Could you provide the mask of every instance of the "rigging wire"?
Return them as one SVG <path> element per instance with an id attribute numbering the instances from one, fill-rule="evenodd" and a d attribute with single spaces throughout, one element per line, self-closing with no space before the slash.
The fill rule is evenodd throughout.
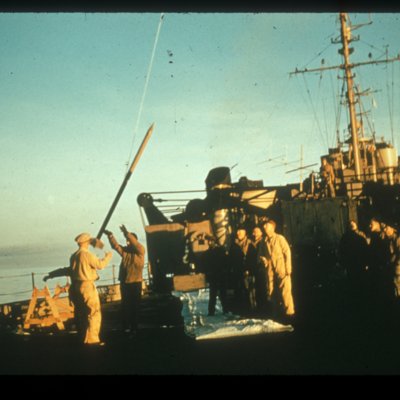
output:
<path id="1" fill-rule="evenodd" d="M 21 294 L 30 293 L 33 291 L 31 290 L 26 290 L 24 291 L 15 292 L 9 293 L 0 293 L 0 296 L 4 296 L 17 295 Z"/>
<path id="2" fill-rule="evenodd" d="M 389 78 L 388 76 L 389 74 L 387 69 L 387 89 L 388 107 L 390 124 L 391 134 L 392 143 L 394 146 L 394 130 L 393 117 L 394 97 L 394 69 L 392 64 L 392 70 L 391 89 L 389 86 Z"/>
<path id="3" fill-rule="evenodd" d="M 329 148 L 329 142 L 330 144 L 328 130 L 327 120 L 326 111 L 325 102 L 325 98 L 323 98 L 322 101 L 322 105 L 324 121 L 325 135 L 328 145 Z"/>
<path id="4" fill-rule="evenodd" d="M 187 190 L 169 191 L 151 192 L 147 192 L 152 195 L 157 194 L 169 194 L 174 193 L 172 194 L 181 193 L 191 193 L 202 192 L 206 192 L 206 189 L 202 189 L 198 190 Z"/>
<path id="5" fill-rule="evenodd" d="M 280 97 L 275 101 L 273 106 L 272 107 L 270 112 L 263 123 L 263 128 L 265 129 L 270 120 L 272 116 L 279 107 L 279 103 L 280 105 L 282 100 L 287 98 L 286 96 L 288 92 L 289 88 L 289 82 L 291 77 L 289 74 L 287 82 L 286 80 L 286 85 L 283 90 L 280 91 Z M 238 164 L 240 164 L 243 160 L 243 159 L 247 154 L 246 152 L 242 152 L 242 154 L 237 163 Z M 256 165 L 264 162 L 265 161 L 259 162 L 254 161 L 253 165 Z"/>
<path id="6" fill-rule="evenodd" d="M 129 161 L 132 157 L 133 147 L 136 135 L 140 122 L 141 116 L 146 95 L 152 69 L 155 53 L 159 37 L 162 24 L 164 17 L 164 13 L 161 13 L 157 30 L 152 51 L 150 60 L 147 72 L 142 96 L 137 117 L 132 140 L 127 166 L 127 172 L 130 164 Z"/>
<path id="7" fill-rule="evenodd" d="M 0 279 L 9 279 L 23 277 L 28 276 L 32 276 L 32 274 L 37 275 L 45 275 L 48 273 L 40 272 L 32 272 L 34 273 L 29 273 L 13 275 L 8 275 L 0 276 Z"/>
<path id="8" fill-rule="evenodd" d="M 323 96 L 321 100 L 322 106 L 323 116 L 324 120 L 325 136 L 327 142 L 328 148 L 329 146 L 329 138 L 327 122 L 326 110 L 325 106 L 325 102 L 326 98 L 324 97 Z M 319 86 L 319 91 L 320 93 L 321 85 L 321 84 L 323 76 L 322 71 L 320 75 Z"/>
<path id="9" fill-rule="evenodd" d="M 0 280 L 1 279 L 15 278 L 20 277 L 31 276 L 31 273 L 27 273 L 23 274 L 11 275 L 0 276 Z"/>
<path id="10" fill-rule="evenodd" d="M 333 106 L 335 117 L 335 130 L 333 134 L 333 138 L 332 143 L 334 143 L 334 140 L 337 135 L 338 129 L 338 114 L 340 106 L 340 99 L 339 97 L 339 102 L 337 101 L 337 97 L 339 90 L 339 85 L 337 85 L 336 92 L 335 94 L 335 92 L 332 75 L 333 71 L 330 71 L 329 73 L 333 102 Z M 336 143 L 337 146 L 340 143 Z M 328 140 L 329 142 L 329 137 Z"/>
<path id="11" fill-rule="evenodd" d="M 380 52 L 380 54 L 378 58 L 376 59 L 378 60 L 384 56 L 386 55 L 385 51 L 382 51 L 382 49 L 375 46 L 361 39 L 359 39 L 359 42 L 363 43 L 372 48 Z"/>
<path id="12" fill-rule="evenodd" d="M 322 55 L 331 45 L 332 47 L 332 43 L 330 43 L 321 51 L 307 63 L 305 64 L 304 69 L 311 63 L 316 59 Z M 332 36 L 333 36 L 333 34 L 329 35 Z"/>
<path id="13" fill-rule="evenodd" d="M 303 89 L 301 84 L 300 83 L 299 79 L 299 75 L 296 75 L 298 85 L 299 85 L 301 89 L 300 90 L 300 94 L 302 98 L 303 102 L 303 104 L 307 104 L 307 99 L 303 94 Z M 322 146 L 323 148 L 324 146 L 323 141 L 321 142 Z M 304 80 L 304 77 L 303 78 Z M 306 88 L 307 90 L 307 87 Z"/>
<path id="14" fill-rule="evenodd" d="M 398 77 L 399 77 L 397 82 L 400 82 L 400 63 L 398 63 L 399 69 Z M 399 103 L 397 104 L 400 104 L 400 90 L 398 90 L 398 95 L 399 93 L 398 99 Z M 399 125 L 396 125 L 398 126 L 400 125 L 399 123 L 400 120 L 399 117 L 398 113 L 396 113 L 397 115 L 397 120 Z M 397 87 L 399 87 L 400 86 L 398 83 Z"/>
<path id="15" fill-rule="evenodd" d="M 303 76 L 304 83 L 306 87 L 306 91 L 308 95 L 309 100 L 312 108 L 313 114 L 318 130 L 318 132 L 322 141 L 323 148 L 324 146 L 325 148 L 324 138 L 322 132 L 317 115 L 311 95 L 310 91 L 308 87 L 306 79 L 304 73 Z"/>
<path id="16" fill-rule="evenodd" d="M 368 127 L 370 131 L 370 133 L 374 141 L 376 140 L 375 129 L 373 118 L 373 114 L 371 106 L 370 112 L 371 118 L 368 117 L 367 114 L 366 110 L 362 103 L 360 96 L 359 95 L 360 108 L 361 112 L 365 114 L 366 116 L 365 120 L 367 121 Z M 359 75 L 359 80 L 361 84 L 361 87 L 365 87 L 363 84 L 363 72 L 360 70 L 358 71 Z M 371 95 L 374 100 L 373 94 L 371 94 Z"/>
<path id="17" fill-rule="evenodd" d="M 373 139 L 375 140 L 375 134 L 373 125 L 372 125 L 369 117 L 365 118 L 365 119 L 367 122 L 369 130 Z M 361 113 L 367 115 L 367 112 L 363 104 L 364 103 L 360 101 L 360 107 Z"/>
<path id="18" fill-rule="evenodd" d="M 337 130 L 340 131 L 340 123 L 342 112 L 342 106 L 341 104 L 343 96 L 344 98 L 345 86 L 345 81 L 343 78 L 341 92 L 339 97 L 338 108 L 338 113 L 336 122 Z M 339 136 L 340 136 L 340 132 L 339 132 Z M 340 137 L 338 138 L 340 139 Z"/>
<path id="19" fill-rule="evenodd" d="M 391 86 L 392 84 L 391 97 L 392 97 L 391 104 L 391 128 L 392 140 L 392 144 L 395 145 L 394 138 L 394 67 L 393 62 L 391 66 L 392 70 L 392 79 Z"/>

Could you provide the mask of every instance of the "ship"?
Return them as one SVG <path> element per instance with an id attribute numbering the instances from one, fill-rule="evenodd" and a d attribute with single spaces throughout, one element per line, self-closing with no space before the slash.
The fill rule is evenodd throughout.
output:
<path id="1" fill-rule="evenodd" d="M 399 159 L 396 148 L 390 142 L 365 135 L 364 122 L 361 118 L 361 91 L 354 83 L 353 69 L 369 64 L 400 61 L 400 56 L 385 60 L 353 63 L 349 60 L 353 50 L 349 44 L 357 39 L 352 35 L 353 28 L 346 13 L 340 13 L 340 52 L 344 62 L 336 67 L 296 70 L 290 74 L 300 74 L 335 68 L 342 72 L 347 91 L 345 101 L 349 116 L 348 136 L 320 157 L 330 162 L 334 170 L 334 196 L 328 195 L 319 173 L 312 173 L 304 180 L 293 184 L 268 186 L 261 180 L 255 180 L 242 176 L 235 183 L 231 177 L 231 167 L 218 166 L 205 173 L 205 188 L 187 191 L 179 190 L 146 192 L 139 195 L 137 201 L 140 211 L 146 217 L 145 229 L 148 258 L 149 279 L 140 320 L 144 324 L 161 327 L 179 327 L 172 333 L 183 345 L 182 355 L 189 348 L 187 357 L 199 357 L 195 350 L 186 343 L 182 333 L 183 324 L 180 300 L 171 293 L 204 293 L 207 287 L 205 274 L 204 255 L 210 247 L 210 237 L 229 251 L 233 234 L 239 226 L 253 227 L 269 219 L 275 219 L 279 230 L 288 240 L 292 249 L 294 269 L 294 292 L 300 316 L 314 327 L 316 321 L 325 322 L 326 303 L 319 302 L 328 293 L 336 293 L 338 282 L 343 275 L 338 267 L 337 248 L 350 220 L 356 220 L 361 228 L 366 229 L 370 218 L 375 217 L 385 220 L 400 221 L 400 176 Z M 27 322 L 31 300 L 0 305 L 0 321 L 3 332 L 33 333 L 32 326 L 39 332 L 59 332 L 70 329 L 73 313 L 66 297 L 62 297 L 58 308 L 62 310 L 58 317 L 51 316 L 52 304 L 67 290 L 59 289 L 53 294 L 34 290 L 32 298 L 40 296 L 42 302 Z M 106 324 L 116 325 L 120 297 L 118 284 L 99 286 Z M 254 356 L 249 373 L 262 373 L 265 367 L 277 369 L 258 357 L 266 345 L 256 339 L 254 348 L 245 347 Z M 337 363 L 339 370 L 325 364 L 321 371 L 319 364 L 299 371 L 300 357 L 287 372 L 301 373 L 340 372 L 344 364 Z M 212 365 L 203 358 L 200 369 L 188 371 L 221 372 L 218 364 Z M 188 373 L 187 366 L 172 358 L 174 371 Z M 328 325 L 330 330 L 343 316 L 343 310 L 327 316 L 335 322 Z M 118 368 L 118 361 L 111 364 L 98 371 L 114 373 Z M 382 360 L 377 371 L 394 371 L 393 367 Z M 159 340 L 157 335 L 153 342 L 147 338 L 146 347 L 134 349 L 143 352 Z M 226 369 L 234 373 L 243 373 L 238 362 Z M 112 214 L 111 209 L 98 235 L 99 240 Z M 171 372 L 148 366 L 141 371 Z M 225 357 L 232 357 L 232 346 L 223 350 Z M 267 346 L 271 361 L 275 356 L 276 349 Z M 115 206 L 129 178 L 128 174 L 116 199 Z M 210 354 L 219 355 L 218 346 L 224 347 L 219 341 Z M 355 363 L 349 367 L 350 372 L 361 371 Z M 165 341 L 173 347 L 177 343 L 169 336 Z M 117 350 L 120 358 L 126 349 L 122 344 Z M 320 343 L 330 347 L 327 335 Z M 314 347 L 313 339 L 308 339 L 308 348 Z M 287 344 L 287 337 L 282 337 L 281 345 Z M 340 306 L 342 300 L 335 298 Z M 345 334 L 343 342 L 349 338 Z"/>
<path id="2" fill-rule="evenodd" d="M 304 288 L 326 287 L 345 275 L 338 259 L 338 245 L 351 220 L 355 221 L 362 230 L 367 231 L 370 219 L 374 217 L 381 221 L 396 223 L 400 220 L 400 173 L 397 149 L 387 140 L 377 138 L 375 132 L 367 132 L 368 120 L 361 98 L 368 93 L 357 84 L 354 71 L 360 67 L 400 61 L 400 56 L 354 63 L 350 60 L 354 49 L 351 44 L 360 38 L 353 33 L 356 29 L 371 23 L 352 25 L 348 13 L 339 13 L 340 35 L 331 41 L 341 47 L 337 50 L 343 59 L 342 64 L 311 69 L 295 69 L 290 75 L 338 70 L 343 84 L 341 100 L 348 112 L 347 136 L 342 139 L 337 133 L 337 144 L 320 157 L 320 165 L 326 159 L 334 169 L 333 194 L 328 193 L 321 172 L 312 172 L 304 181 L 280 186 L 266 186 L 262 180 L 252 180 L 243 175 L 234 183 L 230 176 L 231 167 L 218 166 L 209 171 L 205 179 L 205 189 L 199 190 L 198 194 L 206 193 L 205 198 L 195 198 L 188 201 L 179 201 L 178 196 L 190 196 L 196 191 L 177 191 L 141 193 L 136 201 L 147 218 L 146 232 L 149 257 L 151 283 L 156 291 L 167 292 L 176 287 L 187 290 L 205 286 L 203 255 L 209 247 L 207 237 L 214 237 L 219 245 L 229 249 L 233 234 L 239 226 L 253 227 L 268 219 L 275 220 L 280 231 L 288 239 L 293 253 L 295 289 L 298 293 L 304 292 Z"/>
<path id="3" fill-rule="evenodd" d="M 320 72 L 334 69 L 342 72 L 341 78 L 347 90 L 343 102 L 347 108 L 349 117 L 348 136 L 341 142 L 337 134 L 337 145 L 321 156 L 333 165 L 335 197 L 327 196 L 320 174 L 312 172 L 304 181 L 280 186 L 265 186 L 262 180 L 252 180 L 243 175 L 236 183 L 231 180 L 230 167 L 218 166 L 209 171 L 205 179 L 205 189 L 142 193 L 136 198 L 141 214 L 146 216 L 145 229 L 148 253 L 148 292 L 157 295 L 168 295 L 174 290 L 198 290 L 206 287 L 203 256 L 210 246 L 207 237 L 217 238 L 218 244 L 229 249 L 233 233 L 240 224 L 249 227 L 257 225 L 268 219 L 274 219 L 291 245 L 295 264 L 302 266 L 298 284 L 322 285 L 337 275 L 337 250 L 338 244 L 350 220 L 354 220 L 366 231 L 370 217 L 393 221 L 400 221 L 400 175 L 399 162 L 396 148 L 388 141 L 377 139 L 374 132 L 368 137 L 365 131 L 366 122 L 363 117 L 362 98 L 365 94 L 355 82 L 353 70 L 362 66 L 400 61 L 400 56 L 377 61 L 351 63 L 352 43 L 360 38 L 352 34 L 360 25 L 352 26 L 347 13 L 340 13 L 340 37 L 334 41 L 341 46 L 338 51 L 344 60 L 341 65 L 311 69 L 295 69 L 290 75 Z M 97 236 L 99 240 L 153 131 L 153 124 L 146 135 Z M 12 307 L 8 304 L 3 305 L 1 316 L 21 320 L 28 309 L 29 300 Z M 100 286 L 101 296 L 104 304 L 119 301 L 118 284 Z M 206 197 L 187 200 L 194 193 L 205 193 Z"/>

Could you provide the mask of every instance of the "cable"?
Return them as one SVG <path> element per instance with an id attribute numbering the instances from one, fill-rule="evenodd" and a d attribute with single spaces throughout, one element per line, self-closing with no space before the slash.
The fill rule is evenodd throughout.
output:
<path id="1" fill-rule="evenodd" d="M 376 59 L 378 60 L 384 56 L 386 55 L 385 51 L 381 51 L 383 50 L 379 48 L 374 46 L 367 42 L 361 39 L 359 40 L 362 44 L 363 43 L 372 48 L 380 52 L 382 54 Z"/>
<path id="2" fill-rule="evenodd" d="M 153 47 L 149 65 L 147 72 L 146 77 L 144 88 L 140 104 L 133 136 L 130 151 L 128 160 L 131 159 L 135 137 L 139 126 L 140 121 L 144 103 L 151 72 L 153 64 L 156 48 L 158 41 L 162 23 L 164 18 L 164 13 L 161 13 L 156 35 Z M 128 161 L 127 166 L 127 171 L 128 171 L 130 163 Z"/>
<path id="3" fill-rule="evenodd" d="M 317 54 L 316 55 L 316 56 L 307 63 L 305 64 L 305 68 L 306 67 L 313 61 L 324 53 L 332 44 L 333 43 L 329 43 L 324 49 Z M 333 36 L 333 34 L 329 35 L 332 36 Z"/>
<path id="4" fill-rule="evenodd" d="M 338 126 L 338 110 L 340 107 L 340 97 L 338 102 L 337 100 L 337 96 L 335 92 L 332 75 L 332 71 L 330 71 L 329 75 L 330 79 L 333 101 L 333 107 L 335 115 L 335 130 L 333 134 L 333 139 L 331 143 L 334 143 L 334 138 L 336 138 L 339 127 Z M 337 93 L 339 90 L 339 85 L 337 85 Z M 337 140 L 336 141 L 336 146 L 340 145 L 339 144 Z M 328 142 L 330 142 L 329 137 L 328 138 Z"/>
<path id="5" fill-rule="evenodd" d="M 322 132 L 317 115 L 311 95 L 310 91 L 308 87 L 307 82 L 303 73 L 303 78 L 306 89 L 312 109 L 314 118 L 317 126 L 319 135 L 320 135 L 320 139 L 322 140 L 322 144 L 325 149 L 325 147 L 324 138 Z"/>
<path id="6" fill-rule="evenodd" d="M 389 119 L 391 131 L 392 144 L 394 144 L 393 122 L 393 109 L 392 111 L 393 103 L 393 94 L 392 96 L 392 100 L 391 102 L 391 97 L 389 81 L 389 72 L 387 67 L 386 69 L 386 82 L 388 109 L 389 115 Z M 392 86 L 393 84 L 393 67 L 392 69 Z"/>
<path id="7" fill-rule="evenodd" d="M 27 273 L 29 274 L 12 275 L 6 276 L 0 276 L 0 279 L 17 278 L 18 277 L 31 276 L 31 273 Z"/>
<path id="8" fill-rule="evenodd" d="M 0 296 L 5 296 L 16 295 L 21 294 L 30 293 L 33 291 L 31 290 L 26 290 L 28 291 L 24 291 L 9 293 L 0 293 Z"/>

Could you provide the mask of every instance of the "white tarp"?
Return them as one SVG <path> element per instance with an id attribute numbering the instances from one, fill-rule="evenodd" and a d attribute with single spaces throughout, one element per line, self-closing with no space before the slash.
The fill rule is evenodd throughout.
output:
<path id="1" fill-rule="evenodd" d="M 291 325 L 283 325 L 272 320 L 254 319 L 244 319 L 231 313 L 223 314 L 221 305 L 218 298 L 217 301 L 215 316 L 207 316 L 208 312 L 209 289 L 201 289 L 197 291 L 183 293 L 181 292 L 173 293 L 180 298 L 183 305 L 182 312 L 185 328 L 185 333 L 197 340 L 212 339 L 261 334 L 267 333 L 286 332 L 290 332 L 294 330 Z"/>

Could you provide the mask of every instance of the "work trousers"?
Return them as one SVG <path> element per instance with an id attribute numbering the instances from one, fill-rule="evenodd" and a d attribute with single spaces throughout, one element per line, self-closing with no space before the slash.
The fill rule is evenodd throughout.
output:
<path id="1" fill-rule="evenodd" d="M 271 298 L 275 287 L 278 289 L 282 299 L 284 310 L 286 315 L 294 315 L 295 311 L 294 307 L 294 303 L 292 293 L 292 284 L 290 275 L 286 275 L 275 273 L 272 267 L 267 268 L 268 278 L 268 297 Z"/>
<path id="2" fill-rule="evenodd" d="M 132 331 L 136 331 L 138 327 L 138 321 L 141 299 L 142 286 L 142 282 L 133 282 L 131 283 L 121 283 L 120 287 L 121 289 L 121 307 L 123 327 L 125 329 L 129 329 Z"/>
<path id="3" fill-rule="evenodd" d="M 93 281 L 74 281 L 70 289 L 70 296 L 74 306 L 75 319 L 78 331 L 78 333 L 85 344 L 100 343 L 99 335 L 101 326 L 101 318 L 102 320 L 100 301 L 96 286 Z"/>

